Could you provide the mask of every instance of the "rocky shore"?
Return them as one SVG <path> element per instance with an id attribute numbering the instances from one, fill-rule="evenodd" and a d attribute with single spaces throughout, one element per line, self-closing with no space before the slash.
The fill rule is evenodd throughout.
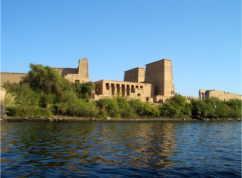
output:
<path id="1" fill-rule="evenodd" d="M 1 121 L 16 122 L 30 122 L 34 121 L 35 122 L 76 122 L 91 121 L 95 122 L 102 121 L 144 121 L 157 121 L 172 122 L 176 121 L 191 122 L 206 122 L 225 121 L 241 121 L 241 118 L 221 118 L 211 119 L 207 118 L 201 119 L 191 119 L 193 118 L 187 119 L 175 119 L 162 117 L 152 118 L 141 118 L 133 119 L 113 118 L 109 117 L 103 118 L 98 118 L 78 117 L 60 116 L 46 117 L 42 117 L 38 116 L 34 117 L 14 117 L 9 116 L 1 118 Z"/>

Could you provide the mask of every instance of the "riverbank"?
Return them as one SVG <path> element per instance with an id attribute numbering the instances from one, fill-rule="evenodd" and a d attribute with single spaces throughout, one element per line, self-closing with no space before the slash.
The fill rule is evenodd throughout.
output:
<path id="1" fill-rule="evenodd" d="M 38 122 L 77 122 L 90 121 L 94 122 L 103 121 L 109 121 L 107 122 L 114 121 L 152 121 L 171 122 L 179 121 L 188 122 L 206 122 L 225 121 L 241 121 L 241 118 L 223 118 L 211 119 L 207 118 L 201 119 L 191 119 L 193 118 L 187 119 L 175 119 L 163 117 L 149 118 L 138 118 L 134 119 L 120 118 L 113 118 L 109 117 L 103 118 L 98 118 L 78 117 L 63 116 L 43 117 L 38 116 L 34 117 L 13 117 L 9 116 L 7 117 L 1 118 L 1 121 L 16 122 L 33 122 L 31 121 Z"/>

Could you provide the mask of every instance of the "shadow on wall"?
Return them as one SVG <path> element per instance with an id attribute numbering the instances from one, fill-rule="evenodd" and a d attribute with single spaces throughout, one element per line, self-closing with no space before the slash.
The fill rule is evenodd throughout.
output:
<path id="1" fill-rule="evenodd" d="M 57 71 L 58 71 L 61 76 L 64 77 L 65 75 L 72 74 L 78 74 L 78 69 L 74 68 L 52 68 Z"/>

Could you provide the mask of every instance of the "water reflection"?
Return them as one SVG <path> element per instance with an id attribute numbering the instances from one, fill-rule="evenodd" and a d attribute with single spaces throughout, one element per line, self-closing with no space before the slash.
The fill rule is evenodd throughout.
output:
<path id="1" fill-rule="evenodd" d="M 2 165 L 8 166 L 4 169 L 13 167 L 17 168 L 34 166 L 33 172 L 37 169 L 43 169 L 43 167 L 54 168 L 59 168 L 65 166 L 72 171 L 76 170 L 78 165 L 95 163 L 123 167 L 135 166 L 142 167 L 149 167 L 153 168 L 170 166 L 176 164 L 169 159 L 170 155 L 175 154 L 170 150 L 176 147 L 173 136 L 174 128 L 173 123 L 162 123 L 158 122 L 144 123 L 86 123 L 2 123 L 1 131 L 2 133 Z"/>
<path id="2" fill-rule="evenodd" d="M 227 149 L 231 149 L 238 141 L 231 139 L 231 135 L 237 138 L 241 132 L 237 134 L 233 134 L 234 125 L 229 126 L 222 123 L 212 124 L 164 122 L 93 122 L 71 123 L 7 123 L 3 122 L 1 125 L 1 164 L 2 170 L 1 174 L 5 176 L 10 175 L 23 176 L 42 176 L 49 175 L 56 176 L 60 174 L 71 176 L 76 176 L 93 174 L 93 170 L 98 175 L 104 172 L 110 175 L 115 175 L 119 170 L 118 174 L 129 174 L 137 168 L 150 174 L 150 170 L 168 170 L 173 167 L 186 167 L 190 164 L 208 164 L 208 158 L 216 158 L 220 152 L 224 152 Z M 227 155 L 226 160 L 230 158 L 234 160 L 234 155 Z M 217 147 L 224 144 L 224 148 Z M 236 152 L 236 157 L 241 154 Z M 217 140 L 219 134 L 221 139 Z M 238 163 L 242 158 L 238 158 Z M 225 160 L 220 158 L 221 162 Z"/>

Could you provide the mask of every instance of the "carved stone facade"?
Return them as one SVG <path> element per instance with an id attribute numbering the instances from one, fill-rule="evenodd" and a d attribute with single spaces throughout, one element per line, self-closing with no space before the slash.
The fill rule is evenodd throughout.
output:
<path id="1" fill-rule="evenodd" d="M 199 92 L 199 99 L 202 99 L 214 97 L 221 99 L 219 100 L 227 101 L 231 99 L 240 99 L 240 100 L 242 99 L 242 95 L 239 95 L 232 93 L 216 90 L 206 90 L 200 89 Z"/>
<path id="2" fill-rule="evenodd" d="M 172 67 L 171 60 L 167 59 L 163 59 L 158 61 L 150 63 L 146 65 L 146 69 L 139 67 L 129 70 L 125 71 L 124 77 L 124 81 L 102 80 L 94 82 L 95 86 L 95 91 L 92 92 L 92 99 L 97 100 L 104 97 L 109 98 L 119 95 L 130 98 L 131 99 L 138 98 L 144 101 L 156 102 L 164 103 L 168 100 L 173 97 L 175 93 L 174 88 L 173 80 Z M 88 64 L 88 58 L 84 58 L 79 60 L 78 64 L 79 64 L 78 68 L 52 68 L 55 70 L 64 78 L 72 82 L 77 82 L 84 83 L 90 81 L 89 75 Z M 199 89 L 199 99 L 203 99 L 212 97 L 216 97 L 222 100 L 226 101 L 230 99 L 241 99 L 241 95 L 237 95 L 232 93 L 224 92 L 216 90 L 205 90 Z M 28 74 L 24 73 L 11 73 L 1 72 L 1 86 L 8 81 L 12 83 L 18 83 Z M 187 101 L 190 101 L 191 97 L 187 97 Z"/>
<path id="3" fill-rule="evenodd" d="M 175 92 L 174 89 L 173 78 L 171 60 L 165 59 L 164 59 L 146 65 L 145 82 L 146 83 L 151 83 L 154 85 L 155 95 L 168 96 L 174 96 Z"/>
<path id="4" fill-rule="evenodd" d="M 52 68 L 54 69 L 64 78 L 70 81 L 71 82 L 76 82 L 83 83 L 88 82 L 90 81 L 88 67 L 88 59 L 86 58 L 79 60 L 79 64 L 78 68 Z"/>
<path id="5" fill-rule="evenodd" d="M 125 70 L 124 81 L 110 81 L 102 80 L 94 83 L 96 88 L 95 92 L 96 93 L 92 95 L 95 100 L 99 99 L 103 97 L 112 97 L 117 95 L 118 93 L 131 99 L 134 98 L 139 98 L 143 101 L 157 102 L 164 103 L 169 99 L 173 97 L 175 93 L 174 88 L 172 71 L 171 60 L 164 59 L 146 65 L 146 72 L 144 68 L 139 67 L 126 71 Z"/>
<path id="6" fill-rule="evenodd" d="M 88 82 L 90 81 L 88 67 L 88 59 L 86 58 L 82 59 L 80 59 L 78 64 L 79 64 L 78 68 L 52 68 L 55 70 L 64 78 L 72 82 L 78 82 L 83 83 Z M 26 76 L 28 74 L 26 73 L 11 73 L 1 72 L 1 87 L 5 82 L 9 81 L 11 83 L 18 83 L 22 81 L 22 78 Z"/>
<path id="7" fill-rule="evenodd" d="M 145 68 L 142 68 L 138 67 L 133 69 L 126 71 L 125 70 L 124 81 L 132 82 L 136 82 L 141 83 L 145 81 Z"/>
<path id="8" fill-rule="evenodd" d="M 118 95 L 129 98 L 130 99 L 140 99 L 143 101 L 148 101 L 153 102 L 153 98 L 154 94 L 153 86 L 152 84 L 144 83 L 132 82 L 120 81 L 106 80 L 102 80 L 100 81 L 94 82 L 95 87 L 95 91 L 92 95 L 92 99 L 97 100 L 101 99 L 102 98 L 111 98 Z"/>

